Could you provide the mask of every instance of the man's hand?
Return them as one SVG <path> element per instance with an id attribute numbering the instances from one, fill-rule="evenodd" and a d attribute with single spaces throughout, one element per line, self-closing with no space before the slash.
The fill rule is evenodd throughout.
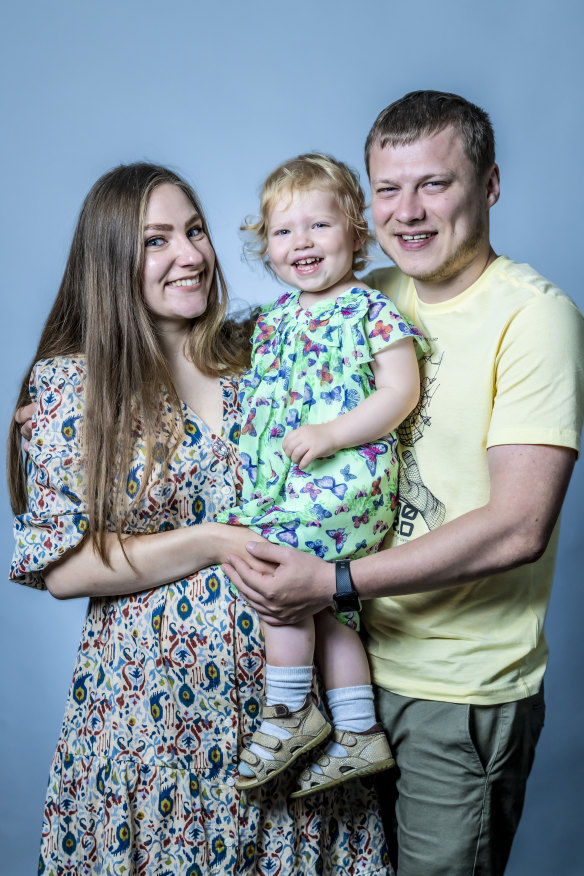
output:
<path id="1" fill-rule="evenodd" d="M 247 562 L 236 555 L 230 555 L 221 568 L 260 617 L 273 625 L 292 624 L 317 613 L 331 604 L 335 588 L 335 575 L 334 564 L 326 562 L 314 556 L 292 548 L 272 544 L 267 541 L 248 543 L 247 550 L 254 558 L 276 566 L 275 570 L 268 573 L 255 571 Z"/>
<path id="2" fill-rule="evenodd" d="M 303 471 L 316 459 L 326 457 L 336 452 L 339 448 L 334 435 L 334 422 L 301 426 L 295 430 L 288 432 L 283 439 L 282 447 L 287 456 Z"/>
<path id="3" fill-rule="evenodd" d="M 32 421 L 36 408 L 36 403 L 31 403 L 18 409 L 15 414 L 15 420 L 21 427 L 21 434 L 24 440 L 23 446 L 25 451 L 28 451 L 30 439 L 32 435 Z"/>

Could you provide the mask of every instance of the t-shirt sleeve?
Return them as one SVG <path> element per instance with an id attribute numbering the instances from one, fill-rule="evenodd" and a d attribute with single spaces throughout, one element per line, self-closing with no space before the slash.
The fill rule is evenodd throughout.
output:
<path id="1" fill-rule="evenodd" d="M 429 347 L 421 332 L 405 317 L 401 314 L 394 303 L 381 292 L 374 291 L 368 294 L 368 310 L 364 325 L 364 330 L 371 355 L 375 355 L 390 346 L 397 341 L 407 337 L 413 339 L 418 359 L 423 353 L 428 351 Z"/>
<path id="2" fill-rule="evenodd" d="M 83 420 L 84 368 L 79 359 L 43 360 L 35 365 L 30 378 L 30 396 L 37 403 L 27 461 L 28 504 L 27 511 L 14 519 L 15 548 L 10 573 L 11 580 L 44 590 L 43 570 L 81 542 L 88 528 L 84 483 L 84 469 L 80 447 L 80 435 Z"/>
<path id="3" fill-rule="evenodd" d="M 584 410 L 584 319 L 570 299 L 562 296 L 547 294 L 530 300 L 511 319 L 502 337 L 496 357 L 493 411 L 487 438 L 487 446 L 507 444 L 545 444 L 570 447 L 579 450 Z"/>

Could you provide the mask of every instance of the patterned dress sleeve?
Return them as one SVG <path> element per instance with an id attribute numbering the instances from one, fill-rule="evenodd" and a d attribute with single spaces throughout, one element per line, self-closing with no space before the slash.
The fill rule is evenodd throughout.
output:
<path id="1" fill-rule="evenodd" d="M 80 436 L 83 414 L 85 372 L 83 359 L 47 359 L 36 363 L 30 378 L 30 396 L 37 404 L 27 461 L 28 505 L 27 511 L 14 519 L 15 547 L 10 574 L 12 580 L 40 589 L 46 589 L 42 574 L 44 569 L 80 543 L 89 528 L 84 490 L 84 469 L 80 447 Z"/>
<path id="2" fill-rule="evenodd" d="M 394 303 L 380 292 L 373 290 L 367 293 L 368 303 L 368 313 L 363 325 L 370 353 L 374 355 L 380 352 L 402 338 L 411 337 L 414 342 L 418 359 L 429 350 L 429 346 L 423 335 L 406 317 L 401 314 Z"/>

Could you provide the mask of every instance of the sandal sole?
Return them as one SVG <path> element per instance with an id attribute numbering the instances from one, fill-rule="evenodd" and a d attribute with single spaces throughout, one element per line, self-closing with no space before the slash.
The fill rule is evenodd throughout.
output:
<path id="1" fill-rule="evenodd" d="M 367 767 L 361 768 L 329 781 L 307 789 L 303 789 L 292 792 L 289 797 L 295 799 L 301 798 L 321 791 L 325 791 L 353 779 L 370 775 L 380 772 L 395 766 L 395 760 L 394 757 L 378 762 Z"/>

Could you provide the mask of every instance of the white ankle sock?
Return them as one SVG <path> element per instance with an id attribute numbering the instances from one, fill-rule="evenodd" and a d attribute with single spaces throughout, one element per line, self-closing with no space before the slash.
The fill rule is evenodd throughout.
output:
<path id="1" fill-rule="evenodd" d="M 303 706 L 307 694 L 311 691 L 313 669 L 312 665 L 289 667 L 268 665 L 266 667 L 266 701 L 267 705 L 285 704 L 292 711 L 296 711 Z"/>
<path id="2" fill-rule="evenodd" d="M 355 732 L 362 732 L 370 729 L 377 722 L 374 707 L 374 695 L 371 685 L 360 685 L 351 687 L 331 689 L 327 691 L 327 699 L 332 720 L 335 730 Z M 324 752 L 330 756 L 339 758 L 347 756 L 347 751 L 341 744 L 331 740 L 324 748 Z M 322 769 L 317 762 L 313 762 L 310 768 L 317 773 L 323 773 Z"/>
<path id="3" fill-rule="evenodd" d="M 327 699 L 333 723 L 336 730 L 345 730 L 353 732 L 362 732 L 371 728 L 376 722 L 373 690 L 371 685 L 360 685 L 358 686 L 332 689 L 327 691 Z"/>
<path id="4" fill-rule="evenodd" d="M 285 704 L 292 711 L 299 711 L 311 689 L 313 666 L 287 667 L 274 666 L 266 664 L 266 705 Z M 268 721 L 262 721 L 260 728 L 261 732 L 282 739 L 288 739 L 291 735 L 288 731 Z M 253 743 L 248 747 L 251 752 L 267 760 L 274 760 L 273 755 L 268 751 L 255 743 Z M 253 777 L 254 771 L 243 762 L 240 762 L 239 770 L 242 775 Z"/>

